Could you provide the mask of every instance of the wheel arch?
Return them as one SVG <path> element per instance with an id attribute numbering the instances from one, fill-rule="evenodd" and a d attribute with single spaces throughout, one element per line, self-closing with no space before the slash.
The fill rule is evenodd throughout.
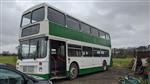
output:
<path id="1" fill-rule="evenodd" d="M 77 65 L 78 70 L 78 74 L 79 74 L 79 70 L 80 68 L 78 62 L 75 61 L 71 62 L 71 63 L 69 67 L 69 71 L 70 69 L 70 68 L 73 63 Z"/>
<path id="2" fill-rule="evenodd" d="M 104 58 L 103 63 L 104 66 L 106 64 L 107 66 L 107 62 Z"/>

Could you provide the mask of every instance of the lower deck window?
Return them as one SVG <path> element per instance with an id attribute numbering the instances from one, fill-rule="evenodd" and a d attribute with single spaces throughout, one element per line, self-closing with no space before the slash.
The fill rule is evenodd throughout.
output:
<path id="1" fill-rule="evenodd" d="M 101 57 L 109 57 L 109 50 L 106 50 L 102 49 L 101 52 Z"/>
<path id="2" fill-rule="evenodd" d="M 83 56 L 84 57 L 109 57 L 109 50 L 105 49 L 95 48 L 84 46 L 80 47 L 82 46 L 72 44 L 68 44 L 68 56 L 79 57 Z"/>
<path id="3" fill-rule="evenodd" d="M 94 57 L 100 57 L 101 55 L 100 56 L 101 52 L 100 54 L 100 49 L 94 48 L 93 47 L 92 53 Z"/>
<path id="4" fill-rule="evenodd" d="M 92 48 L 91 47 L 87 47 L 83 46 L 82 53 L 84 57 L 91 57 L 92 55 Z"/>
<path id="5" fill-rule="evenodd" d="M 81 50 L 75 49 L 68 49 L 68 56 L 75 56 L 80 57 L 81 55 Z"/>
<path id="6" fill-rule="evenodd" d="M 81 50 L 81 46 L 69 44 L 68 47 L 68 56 L 78 57 L 82 56 Z"/>

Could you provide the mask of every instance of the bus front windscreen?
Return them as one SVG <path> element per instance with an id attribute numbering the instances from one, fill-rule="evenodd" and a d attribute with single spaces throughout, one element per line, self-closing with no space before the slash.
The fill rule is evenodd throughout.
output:
<path id="1" fill-rule="evenodd" d="M 29 59 L 44 58 L 45 57 L 47 52 L 46 53 L 47 49 L 47 40 L 46 42 L 45 38 L 35 38 L 37 39 L 33 39 L 22 41 L 20 41 L 20 51 L 19 49 L 20 56 L 19 54 L 20 58 L 25 59 Z"/>
<path id="2" fill-rule="evenodd" d="M 45 13 L 44 9 L 45 11 L 44 7 L 43 7 L 36 9 L 31 12 L 27 13 L 22 16 L 21 26 L 27 25 L 31 23 L 38 22 L 44 20 Z"/>

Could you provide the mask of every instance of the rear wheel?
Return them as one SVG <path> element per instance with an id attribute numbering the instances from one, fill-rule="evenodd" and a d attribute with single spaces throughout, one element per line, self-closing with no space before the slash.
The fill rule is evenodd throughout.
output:
<path id="1" fill-rule="evenodd" d="M 103 64 L 103 70 L 106 71 L 108 70 L 107 63 L 104 59 Z"/>
<path id="2" fill-rule="evenodd" d="M 77 64 L 73 63 L 70 65 L 69 75 L 69 79 L 73 79 L 77 78 L 78 74 L 78 68 Z"/>

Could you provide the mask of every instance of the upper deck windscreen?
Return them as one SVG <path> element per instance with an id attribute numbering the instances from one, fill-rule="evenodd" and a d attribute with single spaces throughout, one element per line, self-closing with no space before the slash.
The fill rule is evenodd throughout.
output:
<path id="1" fill-rule="evenodd" d="M 27 13 L 22 16 L 21 26 L 27 25 L 32 23 L 44 20 L 45 14 L 45 13 L 44 9 L 45 11 L 44 7 L 43 7 L 36 9 L 28 13 Z"/>

